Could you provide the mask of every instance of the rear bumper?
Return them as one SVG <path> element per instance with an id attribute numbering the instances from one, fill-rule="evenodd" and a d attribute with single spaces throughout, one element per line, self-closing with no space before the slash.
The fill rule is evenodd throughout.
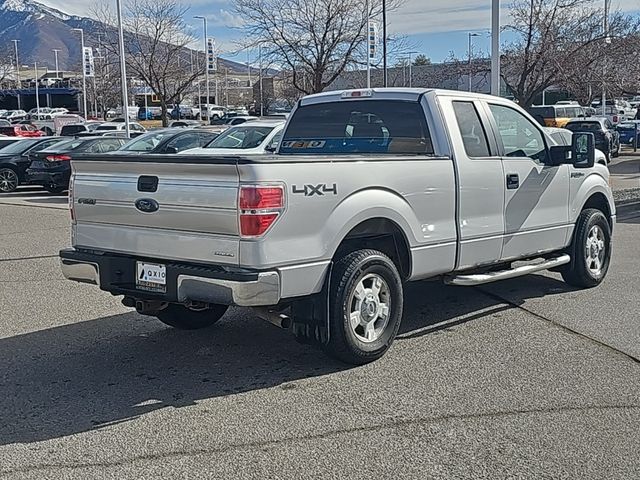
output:
<path id="1" fill-rule="evenodd" d="M 224 267 L 187 264 L 96 252 L 86 252 L 73 249 L 65 249 L 60 252 L 60 258 L 63 275 L 70 280 L 97 285 L 102 289 L 116 295 L 124 295 L 140 299 L 156 300 L 181 303 L 192 301 L 227 305 L 250 306 L 270 306 L 280 302 L 280 276 L 278 272 L 272 271 L 265 272 L 244 270 L 232 271 Z M 136 263 L 139 259 L 166 265 L 166 292 L 151 292 L 136 287 Z"/>

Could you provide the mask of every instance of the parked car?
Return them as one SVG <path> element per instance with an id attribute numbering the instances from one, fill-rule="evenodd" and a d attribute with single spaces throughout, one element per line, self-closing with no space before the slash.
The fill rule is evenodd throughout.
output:
<path id="1" fill-rule="evenodd" d="M 390 89 L 327 92 L 301 99 L 288 122 L 276 156 L 207 156 L 195 161 L 185 155 L 123 158 L 109 155 L 74 162 L 72 248 L 60 251 L 62 271 L 66 278 L 95 285 L 110 294 L 123 296 L 123 304 L 178 328 L 193 329 L 210 326 L 223 317 L 229 304 L 255 308 L 258 315 L 293 332 L 300 341 L 317 344 L 328 354 L 350 364 L 364 364 L 382 357 L 391 346 L 402 321 L 405 283 L 429 278 L 460 286 L 474 286 L 550 269 L 560 272 L 567 283 L 580 288 L 596 287 L 605 279 L 609 268 L 616 211 L 606 166 L 595 164 L 593 133 L 574 133 L 572 147 L 552 145 L 545 133 L 521 107 L 506 99 L 452 90 Z"/>
<path id="2" fill-rule="evenodd" d="M 92 129 L 90 125 L 83 123 L 72 124 L 64 125 L 61 129 L 60 136 L 75 136 L 81 133 L 89 133 L 93 131 L 99 125 L 95 125 Z"/>
<path id="3" fill-rule="evenodd" d="M 119 153 L 124 152 L 134 154 L 175 154 L 180 153 L 186 150 L 204 146 L 210 143 L 217 135 L 213 133 L 197 129 L 169 128 L 170 129 L 154 130 L 130 141 L 117 151 Z"/>
<path id="4" fill-rule="evenodd" d="M 11 127 L 11 123 L 9 121 L 2 119 L 0 119 L 0 127 Z"/>
<path id="5" fill-rule="evenodd" d="M 28 113 L 23 110 L 10 110 L 1 117 L 12 123 L 15 123 L 19 121 L 26 120 L 27 118 L 27 114 Z"/>
<path id="6" fill-rule="evenodd" d="M 39 118 L 40 115 L 51 114 L 51 108 L 47 107 L 42 107 L 38 108 L 33 108 L 27 112 L 27 118 L 31 120 L 39 120 L 42 118 Z"/>
<path id="7" fill-rule="evenodd" d="M 28 182 L 26 175 L 26 171 L 30 163 L 29 155 L 35 152 L 53 145 L 63 140 L 61 137 L 45 137 L 41 138 L 22 139 L 5 147 L 0 150 L 0 193 L 9 193 L 15 191 L 18 186 Z"/>
<path id="8" fill-rule="evenodd" d="M 169 124 L 169 128 L 186 127 L 200 127 L 202 123 L 198 120 L 174 120 Z"/>
<path id="9" fill-rule="evenodd" d="M 152 120 L 161 118 L 161 107 L 148 106 L 146 107 L 140 107 L 138 111 L 138 120 Z"/>
<path id="10" fill-rule="evenodd" d="M 260 118 L 255 116 L 241 115 L 236 115 L 232 113 L 220 119 L 212 119 L 210 122 L 211 125 L 217 125 L 232 126 L 239 125 L 246 122 L 256 120 Z"/>
<path id="11" fill-rule="evenodd" d="M 578 105 L 555 104 L 557 105 L 535 106 L 530 106 L 527 110 L 540 125 L 550 127 L 563 128 L 570 119 L 575 118 L 580 118 L 589 117 L 590 115 L 586 107 Z"/>
<path id="12" fill-rule="evenodd" d="M 0 134 L 9 136 L 26 137 L 39 137 L 44 136 L 44 132 L 37 129 L 32 125 L 28 124 L 17 124 L 3 127 L 0 126 Z"/>
<path id="13" fill-rule="evenodd" d="M 244 124 L 232 127 L 223 132 L 204 148 L 196 148 L 184 151 L 184 155 L 258 155 L 273 152 L 275 151 L 281 138 L 285 122 L 281 120 L 274 120 L 268 121 L 256 120 L 248 124 Z"/>
<path id="14" fill-rule="evenodd" d="M 100 135 L 105 132 L 118 131 L 126 131 L 126 124 L 123 120 L 123 122 L 109 122 L 103 123 L 97 126 L 91 133 Z M 147 131 L 143 126 L 136 122 L 130 122 L 129 124 L 131 136 L 133 138 L 137 136 L 141 135 Z"/>
<path id="15" fill-rule="evenodd" d="M 206 118 L 210 120 L 215 119 L 219 119 L 225 116 L 226 110 L 224 107 L 218 105 L 212 104 L 200 104 L 200 118 Z"/>
<path id="16" fill-rule="evenodd" d="M 617 125 L 616 129 L 619 134 L 620 138 L 620 143 L 624 145 L 634 145 L 634 136 L 636 136 L 637 140 L 636 146 L 640 147 L 640 120 L 632 120 Z"/>
<path id="17" fill-rule="evenodd" d="M 105 153 L 116 150 L 126 143 L 126 138 L 100 137 L 87 137 L 71 139 L 57 143 L 47 148 L 29 154 L 30 165 L 26 172 L 27 181 L 31 184 L 42 185 L 44 189 L 52 193 L 59 193 L 68 189 L 71 172 L 71 162 L 74 156 L 80 154 L 92 154 Z"/>
<path id="18" fill-rule="evenodd" d="M 617 157 L 620 152 L 620 135 L 615 129 L 614 125 L 610 122 L 608 118 L 602 117 L 592 117 L 588 119 L 573 119 L 568 122 L 565 127 L 574 133 L 593 133 L 595 138 L 595 146 L 605 154 L 608 163 L 612 157 Z"/>
<path id="19" fill-rule="evenodd" d="M 175 106 L 170 110 L 170 117 L 177 120 L 182 119 L 196 119 L 200 118 L 200 110 L 198 107 L 194 107 L 187 105 L 181 105 Z"/>

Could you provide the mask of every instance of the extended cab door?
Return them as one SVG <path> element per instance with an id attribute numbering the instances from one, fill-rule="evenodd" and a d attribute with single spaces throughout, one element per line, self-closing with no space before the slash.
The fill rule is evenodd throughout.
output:
<path id="1" fill-rule="evenodd" d="M 559 249 L 565 247 L 569 228 L 569 172 L 568 165 L 554 166 L 550 165 L 549 149 L 543 133 L 537 125 L 517 109 L 507 105 L 488 102 L 487 106 L 497 143 L 501 151 L 504 174 L 503 182 L 505 231 L 501 259 L 507 260 Z"/>
<path id="2" fill-rule="evenodd" d="M 504 229 L 504 209 L 503 166 L 495 139 L 488 130 L 489 120 L 481 102 L 467 97 L 456 98 L 440 97 L 454 152 L 458 179 L 458 228 L 460 241 L 458 255 L 457 269 L 460 270 L 495 262 L 501 258 Z"/>

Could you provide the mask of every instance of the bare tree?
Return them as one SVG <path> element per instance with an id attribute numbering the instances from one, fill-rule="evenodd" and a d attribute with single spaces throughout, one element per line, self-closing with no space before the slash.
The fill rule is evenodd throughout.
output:
<path id="1" fill-rule="evenodd" d="M 254 44 L 264 44 L 268 56 L 292 72 L 292 83 L 298 90 L 307 94 L 320 92 L 333 83 L 343 72 L 356 65 L 363 64 L 366 57 L 367 23 L 366 0 L 236 0 L 236 13 L 246 21 L 245 32 Z M 370 2 L 370 16 L 375 19 L 381 12 L 380 2 Z M 389 10 L 396 8 L 404 0 L 387 0 L 387 6 Z"/>
<path id="2" fill-rule="evenodd" d="M 190 33 L 184 20 L 189 8 L 182 6 L 178 0 L 129 0 L 125 5 L 125 14 L 123 20 L 125 32 L 125 52 L 128 71 L 149 86 L 158 99 L 162 110 L 163 125 L 168 125 L 167 104 L 179 103 L 187 93 L 191 93 L 195 80 L 204 73 L 205 61 L 191 63 L 193 56 L 189 46 L 196 40 Z M 119 58 L 118 39 L 115 29 L 105 31 L 104 45 L 111 57 Z M 114 26 L 115 20 L 114 12 L 109 6 L 103 3 L 96 7 L 93 15 Z"/>
<path id="3" fill-rule="evenodd" d="M 572 78 L 580 77 L 581 72 L 597 72 L 596 65 L 604 53 L 605 37 L 602 26 L 604 13 L 593 0 L 516 0 L 511 9 L 512 22 L 507 28 L 517 38 L 505 47 L 502 62 L 502 77 L 510 91 L 521 104 L 527 106 L 548 87 L 564 83 L 569 84 Z M 631 33 L 634 22 L 627 16 L 618 13 L 612 17 L 609 34 L 616 37 L 623 37 Z"/>
<path id="4" fill-rule="evenodd" d="M 14 70 L 15 72 L 15 58 L 8 47 L 0 50 L 0 86 L 4 87 L 8 87 L 15 88 Z M 13 83 L 13 85 L 9 84 Z"/>

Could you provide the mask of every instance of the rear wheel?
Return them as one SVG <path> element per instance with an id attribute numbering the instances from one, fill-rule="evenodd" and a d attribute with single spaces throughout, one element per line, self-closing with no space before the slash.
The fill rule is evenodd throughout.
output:
<path id="1" fill-rule="evenodd" d="M 329 321 L 329 343 L 323 348 L 330 355 L 349 364 L 364 364 L 381 358 L 391 346 L 399 329 L 403 310 L 403 293 L 402 280 L 396 266 L 390 258 L 383 253 L 375 250 L 366 249 L 353 252 L 338 260 L 334 267 L 331 281 Z"/>
<path id="2" fill-rule="evenodd" d="M 45 185 L 44 187 L 46 191 L 53 194 L 57 194 L 61 193 L 66 190 L 66 187 L 61 186 L 49 185 Z"/>
<path id="3" fill-rule="evenodd" d="M 201 329 L 209 327 L 214 324 L 226 313 L 228 306 L 224 305 L 213 305 L 207 308 L 200 310 L 192 310 L 185 306 L 178 304 L 169 304 L 167 307 L 157 313 L 156 316 L 159 320 L 168 325 L 177 329 L 190 330 Z"/>
<path id="4" fill-rule="evenodd" d="M 11 168 L 6 167 L 4 168 L 0 168 L 0 193 L 10 193 L 16 190 L 20 183 L 18 175 L 16 171 Z"/>
<path id="5" fill-rule="evenodd" d="M 594 209 L 586 209 L 580 215 L 577 221 L 571 246 L 569 252 L 572 258 L 571 263 L 565 266 L 561 271 L 564 281 L 571 285 L 583 288 L 589 288 L 599 285 L 604 279 L 608 271 L 611 255 L 611 230 L 607 219 L 601 211 Z"/>

